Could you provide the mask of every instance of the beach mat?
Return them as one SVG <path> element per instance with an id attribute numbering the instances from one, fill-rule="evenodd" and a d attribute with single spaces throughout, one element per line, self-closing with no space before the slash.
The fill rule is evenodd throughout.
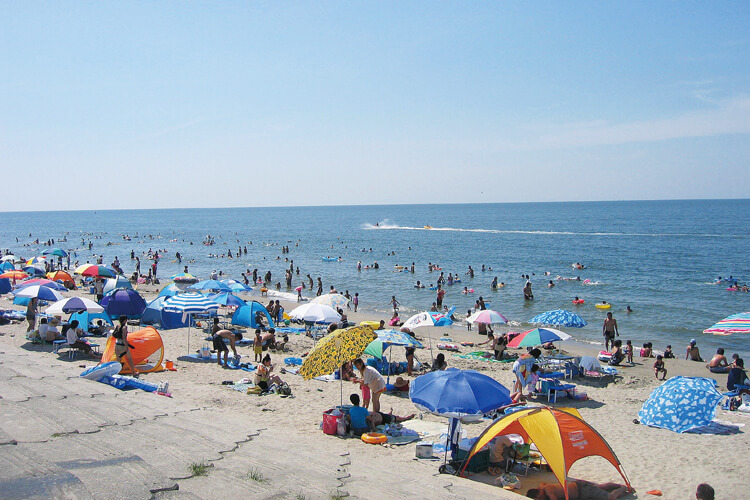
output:
<path id="1" fill-rule="evenodd" d="M 410 429 L 416 432 L 421 436 L 438 436 L 447 432 L 448 426 L 444 423 L 421 420 L 414 419 L 406 422 L 401 423 L 403 428 Z"/>
<path id="2" fill-rule="evenodd" d="M 195 362 L 213 362 L 218 363 L 218 358 L 216 353 L 212 353 L 210 358 L 205 358 L 201 357 L 201 355 L 197 353 L 192 353 L 194 354 L 184 355 L 179 357 L 176 359 L 180 361 Z M 229 352 L 228 359 L 233 359 L 234 356 L 232 352 Z"/>
<path id="3" fill-rule="evenodd" d="M 511 359 L 507 359 L 497 360 L 492 357 L 485 357 L 485 351 L 477 351 L 473 352 L 464 354 L 455 354 L 452 356 L 464 359 L 470 359 L 479 360 L 498 363 L 506 363 L 513 362 L 518 358 Z"/>
<path id="4" fill-rule="evenodd" d="M 715 420 L 708 424 L 686 431 L 686 433 L 720 435 L 727 435 L 738 434 L 741 432 L 740 427 L 744 426 L 744 424 L 736 424 L 731 422 Z"/>

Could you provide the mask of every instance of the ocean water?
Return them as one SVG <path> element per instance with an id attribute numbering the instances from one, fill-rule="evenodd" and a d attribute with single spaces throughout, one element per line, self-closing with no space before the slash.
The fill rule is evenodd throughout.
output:
<path id="1" fill-rule="evenodd" d="M 178 272 L 187 264 L 191 273 L 205 279 L 213 269 L 240 280 L 240 272 L 257 268 L 261 274 L 271 270 L 273 283 L 282 282 L 282 293 L 296 293 L 284 287 L 284 271 L 290 258 L 301 273 L 293 280 L 293 288 L 306 281 L 305 274 L 322 278 L 325 292 L 331 286 L 360 295 L 360 308 L 387 313 L 393 294 L 401 304 L 402 318 L 429 307 L 435 299 L 435 291 L 414 288 L 417 279 L 428 286 L 437 282 L 439 272 L 428 272 L 428 262 L 437 263 L 445 273 L 459 274 L 463 282 L 448 288 L 444 303 L 464 314 L 480 296 L 513 322 L 507 329 L 521 330 L 532 316 L 547 310 L 562 308 L 577 312 L 590 323 L 585 328 L 565 330 L 581 341 L 601 342 L 601 326 L 606 313 L 593 307 L 595 302 L 610 301 L 623 340 L 631 339 L 636 346 L 650 340 L 658 350 L 671 343 L 678 356 L 692 337 L 697 339 L 705 358 L 719 346 L 750 356 L 750 336 L 718 337 L 700 333 L 727 315 L 750 310 L 750 294 L 726 291 L 726 285 L 713 284 L 718 276 L 738 278 L 740 283 L 750 283 L 750 200 L 706 200 L 702 201 L 667 201 L 310 207 L 36 212 L 4 213 L 0 246 L 29 259 L 47 248 L 30 242 L 56 239 L 56 245 L 75 252 L 71 262 L 92 262 L 101 254 L 108 265 L 117 255 L 126 274 L 134 271 L 130 250 L 141 256 L 144 273 L 151 262 L 142 258 L 149 249 L 165 251 L 157 272 L 162 279 Z M 532 278 L 535 300 L 525 302 L 522 293 L 526 273 Z M 557 276 L 586 278 L 597 285 L 555 280 Z M 377 261 L 381 269 L 357 271 L 358 260 L 365 266 Z M 495 275 L 506 287 L 493 291 L 489 286 Z M 410 266 L 413 261 L 416 272 L 397 272 L 394 266 Z M 203 246 L 206 235 L 214 236 L 215 246 Z M 576 295 L 587 301 L 576 307 L 571 302 Z M 238 246 L 247 247 L 247 254 L 237 258 Z M 173 258 L 178 250 L 185 259 L 180 265 Z M 235 258 L 213 257 L 231 250 Z M 586 269 L 577 271 L 570 266 L 579 261 Z M 340 262 L 322 261 L 327 257 L 342 257 Z M 465 275 L 471 265 L 475 271 L 474 279 Z M 283 245 L 290 246 L 290 254 L 280 253 Z M 462 294 L 464 285 L 475 292 Z M 547 288 L 550 279 L 557 285 Z M 86 242 L 94 242 L 90 252 Z M 624 312 L 629 304 L 634 312 Z"/>

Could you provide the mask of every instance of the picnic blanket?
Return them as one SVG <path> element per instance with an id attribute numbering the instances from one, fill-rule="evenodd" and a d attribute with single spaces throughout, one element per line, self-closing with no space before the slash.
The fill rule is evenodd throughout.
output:
<path id="1" fill-rule="evenodd" d="M 704 434 L 725 435 L 737 434 L 741 432 L 740 429 L 745 424 L 737 424 L 732 422 L 717 420 L 713 420 L 713 421 L 703 426 L 686 431 L 686 433 Z"/>
<path id="2" fill-rule="evenodd" d="M 455 354 L 452 356 L 464 359 L 470 359 L 501 363 L 505 363 L 514 362 L 516 358 L 497 360 L 491 355 L 488 357 L 486 351 L 478 351 L 464 354 Z"/>

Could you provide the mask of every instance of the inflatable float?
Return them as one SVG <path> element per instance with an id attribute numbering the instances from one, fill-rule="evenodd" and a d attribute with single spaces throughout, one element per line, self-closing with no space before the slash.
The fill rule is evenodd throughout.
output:
<path id="1" fill-rule="evenodd" d="M 466 294 L 470 293 L 474 293 L 474 289 L 469 289 L 465 290 L 462 290 L 461 294 L 462 293 Z"/>
<path id="2" fill-rule="evenodd" d="M 366 433 L 362 434 L 361 439 L 364 442 L 370 444 L 382 444 L 386 443 L 388 439 L 386 435 L 381 433 L 369 432 L 371 433 Z"/>
<path id="3" fill-rule="evenodd" d="M 322 261 L 329 262 L 334 262 L 338 260 L 337 258 L 324 257 L 323 256 Z"/>
<path id="4" fill-rule="evenodd" d="M 612 356 L 612 354 L 606 351 L 600 351 L 597 357 L 600 361 L 609 362 Z"/>
<path id="5" fill-rule="evenodd" d="M 572 303 L 578 305 L 586 303 L 584 299 L 581 299 L 577 300 L 573 300 Z"/>
<path id="6" fill-rule="evenodd" d="M 83 371 L 80 375 L 80 377 L 90 380 L 98 381 L 105 376 L 110 377 L 119 373 L 122 369 L 122 364 L 116 361 L 112 361 L 91 367 Z"/>
<path id="7" fill-rule="evenodd" d="M 380 322 L 378 321 L 362 321 L 361 323 L 360 321 L 360 326 L 369 326 L 374 330 L 378 329 L 380 326 Z"/>
<path id="8" fill-rule="evenodd" d="M 599 303 L 595 304 L 595 306 L 596 308 L 606 310 L 604 309 L 609 309 L 611 308 L 611 304 L 607 303 L 606 304 L 602 303 Z"/>
<path id="9" fill-rule="evenodd" d="M 459 352 L 459 346 L 456 344 L 451 344 L 445 343 L 447 344 L 438 344 L 437 346 L 439 350 L 443 350 Z"/>

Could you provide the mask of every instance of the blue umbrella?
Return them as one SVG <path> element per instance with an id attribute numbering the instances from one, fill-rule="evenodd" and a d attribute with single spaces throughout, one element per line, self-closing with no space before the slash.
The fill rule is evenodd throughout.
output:
<path id="1" fill-rule="evenodd" d="M 207 297 L 221 305 L 228 306 L 242 307 L 246 305 L 246 302 L 230 293 L 222 293 L 220 294 L 208 294 Z"/>
<path id="2" fill-rule="evenodd" d="M 231 288 L 227 285 L 217 280 L 213 280 L 209 279 L 194 284 L 188 287 L 188 289 L 193 290 L 206 290 L 222 292 L 223 291 L 230 292 Z"/>
<path id="3" fill-rule="evenodd" d="M 182 289 L 177 283 L 171 283 L 163 288 L 158 295 L 160 297 L 164 296 L 167 297 L 171 297 L 180 293 L 184 292 L 184 284 Z"/>
<path id="4" fill-rule="evenodd" d="M 241 293 L 248 292 L 254 290 L 249 286 L 245 284 L 232 279 L 226 279 L 220 281 L 228 286 L 229 286 L 233 293 Z"/>
<path id="5" fill-rule="evenodd" d="M 2 294 L 7 293 L 11 291 L 12 287 L 8 278 L 0 278 L 0 294 Z"/>
<path id="6" fill-rule="evenodd" d="M 670 379 L 653 391 L 638 413 L 641 424 L 667 429 L 680 433 L 709 424 L 714 418 L 717 405 L 722 397 L 716 388 L 716 383 L 713 379 L 698 377 L 686 377 L 678 376 Z"/>
<path id="7" fill-rule="evenodd" d="M 3 272 L 11 270 L 15 270 L 15 268 L 14 264 L 10 261 L 5 261 L 1 263 L 0 264 L 0 272 Z"/>
<path id="8" fill-rule="evenodd" d="M 121 275 L 119 275 L 114 278 L 110 278 L 105 281 L 103 290 L 105 294 L 112 291 L 116 289 L 120 289 L 124 288 L 133 289 L 132 285 L 129 279 Z"/>
<path id="9" fill-rule="evenodd" d="M 125 315 L 129 317 L 140 317 L 145 309 L 147 305 L 144 299 L 135 290 L 123 288 L 119 288 L 110 292 L 103 297 L 100 303 L 110 317 L 117 317 L 121 315 Z"/>
<path id="10" fill-rule="evenodd" d="M 411 401 L 421 409 L 443 416 L 454 417 L 459 417 L 467 415 L 480 415 L 512 403 L 508 389 L 494 379 L 475 370 L 460 370 L 452 368 L 442 371 L 434 371 L 418 377 L 412 381 L 409 394 Z"/>
<path id="11" fill-rule="evenodd" d="M 169 298 L 164 302 L 163 311 L 177 313 L 181 313 L 184 321 L 188 315 L 195 314 L 207 314 L 215 313 L 220 305 L 200 293 L 190 292 L 180 294 Z M 190 323 L 188 323 L 188 338 L 187 342 L 188 352 L 190 352 Z"/>
<path id="12" fill-rule="evenodd" d="M 27 266 L 23 268 L 24 273 L 25 271 L 29 276 L 40 277 L 44 277 L 46 274 L 45 270 L 38 268 L 40 267 L 32 266 Z"/>
<path id="13" fill-rule="evenodd" d="M 581 328 L 587 325 L 586 321 L 575 313 L 566 310 L 558 309 L 540 314 L 530 319 L 528 323 L 570 327 Z"/>
<path id="14" fill-rule="evenodd" d="M 252 301 L 238 308 L 233 315 L 231 321 L 233 325 L 247 326 L 253 328 L 259 328 L 255 318 L 258 312 L 264 315 L 267 319 L 268 323 L 268 327 L 273 327 L 274 323 L 270 315 L 265 307 L 257 301 Z"/>

